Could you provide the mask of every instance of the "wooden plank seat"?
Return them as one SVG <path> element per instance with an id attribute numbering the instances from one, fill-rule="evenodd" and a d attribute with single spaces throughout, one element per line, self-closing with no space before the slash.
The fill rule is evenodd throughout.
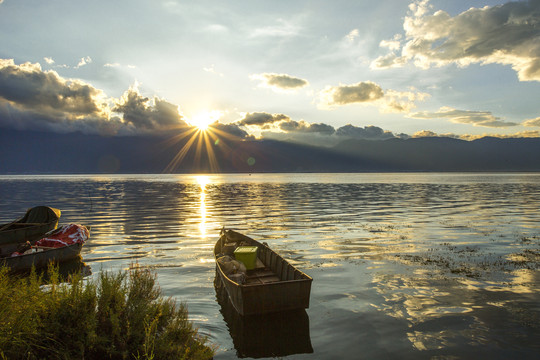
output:
<path id="1" fill-rule="evenodd" d="M 265 284 L 273 282 L 277 282 L 280 281 L 279 277 L 273 272 L 267 268 L 259 268 L 247 271 L 245 284 L 249 285 L 252 284 Z"/>

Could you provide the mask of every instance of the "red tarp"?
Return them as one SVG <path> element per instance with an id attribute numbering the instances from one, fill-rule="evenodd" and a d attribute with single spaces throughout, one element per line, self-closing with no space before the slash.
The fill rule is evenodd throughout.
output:
<path id="1" fill-rule="evenodd" d="M 89 232 L 87 228 L 83 226 L 75 224 L 68 224 L 70 225 L 65 225 L 59 228 L 51 235 L 47 237 L 41 239 L 37 241 L 35 245 L 40 246 L 57 248 L 69 245 L 76 243 L 83 243 L 87 240 L 89 236 Z"/>

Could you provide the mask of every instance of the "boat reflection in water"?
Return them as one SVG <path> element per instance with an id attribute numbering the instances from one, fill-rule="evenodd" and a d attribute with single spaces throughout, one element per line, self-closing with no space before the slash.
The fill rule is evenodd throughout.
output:
<path id="1" fill-rule="evenodd" d="M 59 273 L 62 278 L 66 278 L 70 275 L 76 274 L 80 274 L 82 277 L 86 277 L 92 275 L 92 271 L 91 266 L 85 263 L 80 255 L 74 259 L 58 264 Z"/>
<path id="2" fill-rule="evenodd" d="M 296 354 L 313 353 L 309 327 L 309 317 L 305 309 L 294 310 L 260 315 L 253 315 L 241 316 L 235 309 L 231 302 L 217 272 L 214 282 L 217 300 L 221 308 L 221 312 L 229 330 L 238 357 L 243 358 L 281 357 Z"/>
<path id="3" fill-rule="evenodd" d="M 59 277 L 61 281 L 66 281 L 71 276 L 75 275 L 79 275 L 83 278 L 92 275 L 92 271 L 91 266 L 84 262 L 80 255 L 75 258 L 67 261 L 55 264 L 53 265 L 57 268 Z M 49 267 L 34 269 L 38 275 L 42 276 L 45 283 L 49 283 L 50 279 Z M 30 273 L 30 270 L 26 271 Z"/>

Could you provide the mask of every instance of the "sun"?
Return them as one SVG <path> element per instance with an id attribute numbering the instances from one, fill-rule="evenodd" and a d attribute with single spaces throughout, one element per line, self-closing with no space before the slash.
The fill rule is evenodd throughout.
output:
<path id="1" fill-rule="evenodd" d="M 204 110 L 193 115 L 189 121 L 190 125 L 197 127 L 201 131 L 206 131 L 210 125 L 220 118 L 222 114 L 220 111 L 214 110 L 210 111 Z"/>

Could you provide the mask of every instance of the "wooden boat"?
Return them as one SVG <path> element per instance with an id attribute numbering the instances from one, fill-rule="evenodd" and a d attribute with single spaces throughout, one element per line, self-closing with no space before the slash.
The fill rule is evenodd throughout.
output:
<path id="1" fill-rule="evenodd" d="M 11 271 L 16 272 L 28 270 L 33 266 L 36 268 L 46 267 L 51 262 L 61 263 L 75 259 L 79 256 L 83 245 L 89 236 L 89 232 L 87 228 L 80 225 L 70 224 L 61 227 L 46 234 L 46 236 L 36 241 L 34 245 L 27 244 L 26 248 L 0 259 L 0 266 L 7 266 Z"/>
<path id="2" fill-rule="evenodd" d="M 20 244 L 28 241 L 32 242 L 42 237 L 48 232 L 56 228 L 61 214 L 60 210 L 45 206 L 38 206 L 28 210 L 23 217 L 7 224 L 0 225 L 0 257 L 9 255 L 15 251 Z"/>
<path id="3" fill-rule="evenodd" d="M 220 306 L 220 310 L 236 350 L 236 356 L 240 358 L 274 358 L 300 354 L 313 353 L 310 335 L 309 317 L 305 309 L 301 309 L 257 315 L 251 315 L 241 316 L 233 306 L 226 291 L 222 285 L 217 270 L 214 283 L 216 292 L 216 297 Z"/>
<path id="4" fill-rule="evenodd" d="M 214 249 L 217 276 L 228 294 L 232 304 L 240 315 L 262 314 L 290 310 L 308 308 L 311 288 L 312 278 L 290 264 L 283 258 L 267 246 L 249 237 L 234 231 L 223 229 Z M 257 266 L 251 270 L 247 270 L 244 283 L 240 283 L 231 279 L 231 275 L 227 275 L 218 259 L 225 254 L 229 254 L 238 246 L 257 246 Z"/>

